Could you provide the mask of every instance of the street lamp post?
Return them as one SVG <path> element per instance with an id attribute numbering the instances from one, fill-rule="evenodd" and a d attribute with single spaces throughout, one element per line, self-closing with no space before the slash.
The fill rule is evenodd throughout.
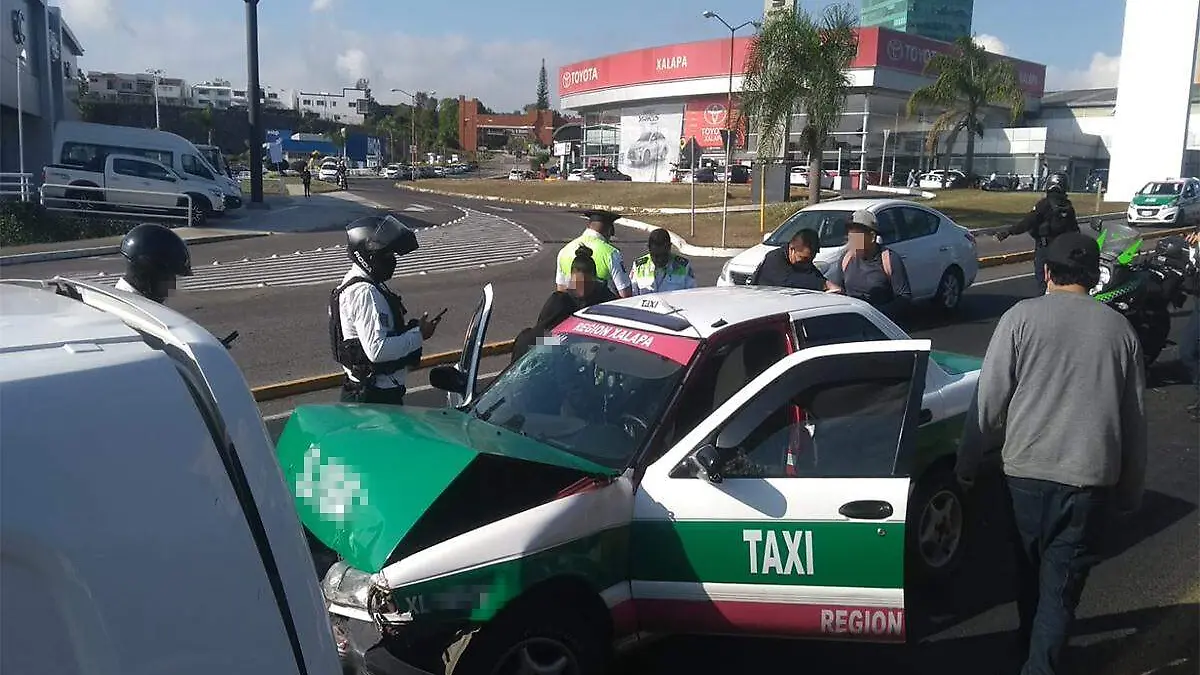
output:
<path id="1" fill-rule="evenodd" d="M 410 121 L 411 125 L 409 149 L 409 161 L 410 165 L 416 165 L 416 137 L 415 133 L 416 129 L 416 125 L 417 107 L 415 94 L 411 93 L 399 88 L 392 88 L 391 93 L 401 93 L 410 97 L 411 101 L 411 110 Z M 430 97 L 434 96 L 437 92 L 431 92 Z"/>
<path id="2" fill-rule="evenodd" d="M 154 94 L 155 114 L 156 124 L 155 129 L 157 130 L 161 128 L 160 119 L 160 113 L 159 90 L 160 82 L 163 72 L 161 69 L 153 68 L 146 71 L 146 72 L 154 76 Z"/>
<path id="3" fill-rule="evenodd" d="M 257 13 L 258 0 L 245 0 L 246 8 L 246 32 L 248 63 L 248 93 L 250 94 L 248 104 L 250 171 L 251 194 L 249 207 L 261 208 L 265 206 L 263 202 L 263 133 L 261 128 L 260 109 L 261 105 L 258 93 L 260 89 L 259 76 Z"/>
<path id="4" fill-rule="evenodd" d="M 736 31 L 751 25 L 758 26 L 757 22 L 747 21 L 735 27 L 731 25 L 715 12 L 705 10 L 703 17 L 709 19 L 715 18 L 731 31 L 730 45 L 727 106 L 725 117 L 725 152 L 724 191 L 722 210 L 722 248 L 726 245 L 729 187 L 731 174 L 732 150 L 733 141 L 732 130 L 733 104 L 732 98 L 735 63 L 734 57 Z"/>
<path id="5" fill-rule="evenodd" d="M 29 181 L 25 175 L 25 166 L 23 120 L 24 115 L 21 84 L 22 72 L 27 61 L 27 51 L 23 46 L 18 54 L 17 63 L 16 92 L 17 108 L 19 171 L 20 195 L 21 201 L 28 201 L 27 189 Z"/>

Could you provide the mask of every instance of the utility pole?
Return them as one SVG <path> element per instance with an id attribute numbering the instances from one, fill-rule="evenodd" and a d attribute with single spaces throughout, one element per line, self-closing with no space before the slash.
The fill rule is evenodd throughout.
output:
<path id="1" fill-rule="evenodd" d="M 719 14 L 711 11 L 705 11 L 702 16 L 708 19 L 717 19 L 730 30 L 729 57 L 728 92 L 727 104 L 725 116 L 725 148 L 724 191 L 722 210 L 722 247 L 726 247 L 726 236 L 727 228 L 729 187 L 732 170 L 731 166 L 733 138 L 732 133 L 733 100 L 732 101 L 735 60 L 734 54 L 737 31 L 748 26 L 758 26 L 756 22 L 750 20 L 735 27 L 726 22 Z"/>
<path id="2" fill-rule="evenodd" d="M 246 32 L 248 63 L 248 91 L 250 95 L 248 103 L 250 174 L 251 193 L 248 208 L 266 208 L 263 198 L 263 132 L 261 128 L 259 88 L 259 70 L 257 8 L 258 0 L 246 0 Z"/>
<path id="3" fill-rule="evenodd" d="M 145 71 L 154 77 L 154 92 L 155 114 L 155 129 L 160 131 L 161 127 L 160 111 L 159 88 L 163 69 L 152 68 Z"/>

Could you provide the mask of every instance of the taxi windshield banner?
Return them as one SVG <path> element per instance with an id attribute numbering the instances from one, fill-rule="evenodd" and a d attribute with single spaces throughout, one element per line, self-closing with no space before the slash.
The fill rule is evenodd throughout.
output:
<path id="1" fill-rule="evenodd" d="M 699 345 L 699 340 L 644 331 L 570 317 L 552 330 L 555 335 L 578 335 L 626 345 L 666 358 L 681 365 L 686 365 L 694 354 Z"/>

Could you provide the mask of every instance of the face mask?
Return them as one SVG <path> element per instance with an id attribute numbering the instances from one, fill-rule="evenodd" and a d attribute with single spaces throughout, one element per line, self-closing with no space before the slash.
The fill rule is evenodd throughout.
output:
<path id="1" fill-rule="evenodd" d="M 391 279 L 395 271 L 397 264 L 396 256 L 391 254 L 378 257 L 374 262 L 374 275 L 377 281 L 383 282 Z"/>

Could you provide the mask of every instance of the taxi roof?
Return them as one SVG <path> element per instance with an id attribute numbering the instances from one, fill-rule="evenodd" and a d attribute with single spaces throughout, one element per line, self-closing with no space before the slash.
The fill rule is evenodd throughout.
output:
<path id="1" fill-rule="evenodd" d="M 141 342 L 141 336 L 117 317 L 43 287 L 13 283 L 0 284 L 0 353 L 62 347 L 74 343 Z"/>
<path id="2" fill-rule="evenodd" d="M 824 308 L 860 308 L 868 305 L 862 301 L 844 295 L 780 287 L 750 286 L 706 287 L 641 295 L 612 301 L 586 308 L 576 313 L 579 317 L 661 333 L 706 339 L 725 329 L 757 319 L 793 312 Z"/>

